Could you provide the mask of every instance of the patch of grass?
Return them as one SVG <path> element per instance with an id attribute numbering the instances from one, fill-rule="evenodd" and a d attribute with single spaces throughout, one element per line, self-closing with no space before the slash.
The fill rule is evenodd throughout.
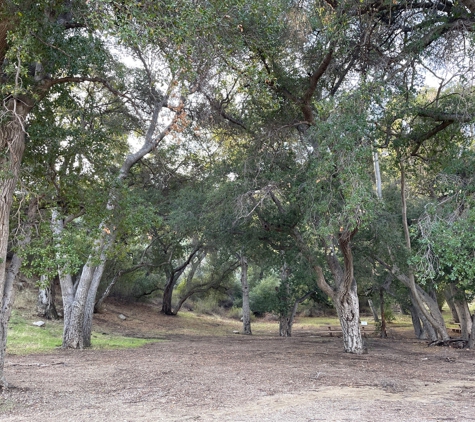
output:
<path id="1" fill-rule="evenodd" d="M 7 348 L 7 353 L 14 355 L 25 355 L 29 354 L 50 352 L 61 347 L 62 341 L 63 324 L 62 321 L 47 321 L 44 327 L 37 327 L 32 325 L 32 321 L 26 319 L 14 311 L 10 320 L 9 326 Z M 99 349 L 135 348 L 160 340 L 154 339 L 133 338 L 92 332 L 92 349 Z"/>
<path id="2" fill-rule="evenodd" d="M 41 353 L 50 351 L 61 346 L 63 328 L 61 321 L 48 321 L 44 327 L 37 327 L 32 325 L 32 321 L 27 320 L 14 311 L 10 320 L 9 325 L 7 345 L 7 353 L 12 354 L 24 354 Z"/>
<path id="3" fill-rule="evenodd" d="M 296 317 L 296 323 L 300 324 L 298 325 L 309 326 L 339 326 L 340 324 L 338 317 L 334 316 L 329 316 L 327 317 Z"/>
<path id="4" fill-rule="evenodd" d="M 158 339 L 150 339 L 127 337 L 104 334 L 97 333 L 93 332 L 92 337 L 92 349 L 112 349 L 133 348 L 137 348 L 142 346 L 148 344 L 161 341 L 165 341 Z"/>

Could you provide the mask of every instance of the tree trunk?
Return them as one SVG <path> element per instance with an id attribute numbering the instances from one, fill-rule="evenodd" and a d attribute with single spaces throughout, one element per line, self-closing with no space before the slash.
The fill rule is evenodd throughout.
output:
<path id="1" fill-rule="evenodd" d="M 373 316 L 375 323 L 378 323 L 379 321 L 379 317 L 377 312 L 374 306 L 372 299 L 368 298 L 368 303 L 370 308 L 373 315 Z"/>
<path id="2" fill-rule="evenodd" d="M 279 319 L 279 336 L 282 337 L 291 337 L 293 321 L 293 317 L 292 319 L 291 316 L 284 315 L 281 315 Z"/>
<path id="3" fill-rule="evenodd" d="M 242 300 L 242 308 L 243 334 L 248 335 L 252 335 L 251 326 L 250 303 L 249 298 L 248 273 L 248 263 L 246 258 L 241 252 L 240 256 L 241 276 Z"/>
<path id="4" fill-rule="evenodd" d="M 438 337 L 437 333 L 433 326 L 427 319 L 424 313 L 420 310 L 419 305 L 411 293 L 411 297 L 412 309 L 414 310 L 414 314 L 410 313 L 413 319 L 413 324 L 416 318 L 416 325 L 414 325 L 414 329 L 416 333 L 416 336 L 420 339 L 428 339 L 431 341 L 437 341 Z"/>
<path id="5" fill-rule="evenodd" d="M 350 353 L 361 354 L 366 352 L 361 334 L 359 323 L 359 302 L 357 292 L 356 283 L 352 283 L 352 287 L 347 291 L 340 291 L 336 293 L 334 302 L 338 317 L 341 325 L 345 352 Z"/>
<path id="6" fill-rule="evenodd" d="M 451 283 L 447 288 L 448 289 L 453 302 L 460 325 L 461 331 L 461 337 L 465 340 L 469 339 L 472 326 L 472 321 L 468 305 L 465 294 L 462 290 L 457 287 L 455 283 Z"/>
<path id="7" fill-rule="evenodd" d="M 376 189 L 376 191 L 378 199 L 382 200 L 382 186 L 380 168 L 378 154 L 376 148 L 373 152 L 373 160 L 375 177 Z"/>
<path id="8" fill-rule="evenodd" d="M 444 342 L 450 340 L 445 324 L 438 305 L 437 301 L 431 298 L 420 286 L 416 285 L 415 278 L 413 271 L 410 268 L 407 275 L 399 274 L 398 269 L 394 275 L 410 289 L 413 298 L 418 309 L 425 318 L 433 327 Z M 405 168 L 401 159 L 400 163 L 401 181 L 400 179 L 401 192 L 401 200 L 402 222 L 406 246 L 409 251 L 411 250 L 411 242 L 408 222 L 407 217 L 407 211 L 405 173 Z M 427 305 L 428 309 L 424 306 Z"/>
<path id="9" fill-rule="evenodd" d="M 63 348 L 77 348 L 81 349 L 90 345 L 90 338 L 92 327 L 92 318 L 97 290 L 105 266 L 107 253 L 112 246 L 116 235 L 116 228 L 105 220 L 99 225 L 100 235 L 96 241 L 92 252 L 83 268 L 79 282 L 75 291 L 69 283 L 72 275 L 62 276 L 67 292 L 63 297 L 69 302 L 64 303 L 65 313 L 65 324 L 63 334 Z M 156 148 L 172 128 L 181 114 L 180 112 L 175 113 L 167 127 L 157 135 L 156 131 L 161 112 L 167 101 L 157 101 L 154 105 L 152 117 L 141 148 L 137 152 L 128 154 L 123 163 L 117 178 L 117 184 L 122 183 L 128 176 L 132 167 L 146 155 Z M 115 208 L 118 199 L 114 190 L 109 193 L 109 199 L 107 205 L 107 210 L 112 212 Z M 99 266 L 93 265 L 99 256 Z"/>
<path id="10" fill-rule="evenodd" d="M 475 347 L 475 314 L 473 314 L 471 318 L 472 322 L 472 325 L 470 337 L 468 344 L 468 346 L 470 349 L 474 349 Z"/>
<path id="11" fill-rule="evenodd" d="M 455 306 L 450 287 L 448 285 L 444 290 L 444 295 L 447 303 L 451 311 L 453 319 L 455 323 L 460 323 L 457 311 Z"/>
<path id="12" fill-rule="evenodd" d="M 387 338 L 386 324 L 386 320 L 384 306 L 385 305 L 384 300 L 384 290 L 381 286 L 380 291 L 380 298 L 381 318 L 381 330 L 380 337 L 383 338 Z"/>
<path id="13" fill-rule="evenodd" d="M 101 313 L 103 310 L 103 304 L 105 300 L 109 295 L 113 287 L 122 274 L 122 271 L 120 271 L 116 274 L 115 274 L 113 278 L 107 286 L 101 296 L 96 302 L 94 306 L 94 313 Z"/>
<path id="14" fill-rule="evenodd" d="M 0 308 L 0 388 L 7 387 L 8 385 L 4 376 L 4 362 L 6 349 L 8 324 L 14 299 L 14 285 L 16 266 L 20 267 L 21 259 L 16 257 L 17 262 L 12 262 L 8 271 L 6 271 L 6 260 L 9 237 L 9 221 L 13 195 L 17 182 L 24 150 L 25 140 L 25 134 L 24 127 L 25 119 L 31 107 L 24 102 L 13 98 L 5 104 L 4 114 L 10 112 L 10 116 L 5 116 L 0 130 L 0 253 L 0 293 L 1 297 Z"/>
<path id="15" fill-rule="evenodd" d="M 177 280 L 173 272 L 169 277 L 165 286 L 164 289 L 162 300 L 162 306 L 161 313 L 165 314 L 166 315 L 174 315 L 172 305 L 173 290 L 175 286 Z"/>
<path id="16" fill-rule="evenodd" d="M 359 323 L 359 301 L 357 293 L 357 285 L 354 276 L 354 266 L 351 248 L 351 240 L 357 231 L 357 227 L 351 232 L 345 231 L 340 234 L 338 240 L 339 247 L 344 257 L 344 269 L 342 269 L 334 255 L 328 257 L 329 264 L 336 281 L 337 286 L 334 297 L 334 301 L 335 305 L 342 329 L 344 348 L 345 352 L 359 354 L 368 352 L 364 345 Z"/>
<path id="17" fill-rule="evenodd" d="M 344 259 L 344 270 L 334 253 L 327 253 L 326 257 L 327 263 L 333 275 L 335 286 L 330 286 L 326 281 L 324 276 L 322 267 L 316 264 L 315 260 L 304 243 L 301 234 L 294 230 L 293 235 L 298 245 L 308 260 L 315 272 L 317 279 L 317 285 L 326 294 L 331 297 L 338 315 L 342 329 L 344 348 L 345 352 L 358 354 L 362 354 L 368 352 L 364 345 L 359 324 L 359 303 L 357 293 L 357 285 L 354 276 L 354 269 L 353 258 L 351 248 L 351 240 L 358 230 L 357 226 L 351 231 L 344 231 L 338 234 L 338 244 Z"/>
<path id="18" fill-rule="evenodd" d="M 100 264 L 96 267 L 93 274 L 86 301 L 85 306 L 84 314 L 83 327 L 84 347 L 90 347 L 91 345 L 92 323 L 94 311 L 96 296 L 103 273 L 105 268 L 106 256 L 106 251 L 108 250 L 115 239 L 115 233 L 107 240 L 110 245 L 102 249 L 100 260 Z"/>
<path id="19" fill-rule="evenodd" d="M 41 276 L 40 281 L 40 285 L 38 293 L 38 298 L 37 307 L 38 315 L 44 318 L 52 320 L 56 320 L 60 318 L 59 317 L 55 305 L 55 282 L 54 280 L 48 283 L 45 276 Z"/>
<path id="20" fill-rule="evenodd" d="M 168 279 L 164 289 L 162 305 L 162 309 L 161 312 L 166 315 L 174 315 L 172 305 L 172 299 L 174 288 L 180 277 L 196 255 L 203 246 L 201 243 L 198 243 L 189 255 L 186 261 L 178 267 L 169 269 L 167 276 Z"/>
<path id="21" fill-rule="evenodd" d="M 414 305 L 411 305 L 409 308 L 413 325 L 414 333 L 415 331 L 415 336 L 419 339 L 425 339 L 428 337 L 424 337 L 424 331 L 420 320 L 419 315 Z"/>

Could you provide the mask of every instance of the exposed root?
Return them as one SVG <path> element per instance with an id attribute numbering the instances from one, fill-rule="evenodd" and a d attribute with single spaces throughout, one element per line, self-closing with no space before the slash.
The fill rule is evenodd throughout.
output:
<path id="1" fill-rule="evenodd" d="M 465 340 L 461 338 L 454 338 L 456 339 L 444 340 L 436 340 L 429 343 L 428 346 L 442 346 L 455 348 L 462 349 L 468 347 L 468 340 Z"/>

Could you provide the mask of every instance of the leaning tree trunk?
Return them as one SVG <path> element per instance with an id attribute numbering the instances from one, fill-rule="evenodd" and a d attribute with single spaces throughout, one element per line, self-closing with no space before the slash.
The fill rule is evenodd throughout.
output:
<path id="1" fill-rule="evenodd" d="M 13 305 L 13 291 L 15 275 L 12 271 L 6 271 L 6 260 L 9 237 L 9 220 L 14 191 L 17 183 L 25 142 L 24 121 L 30 109 L 24 102 L 13 99 L 6 103 L 3 119 L 4 122 L 0 128 L 0 254 L 0 293 L 1 297 L 0 308 L 0 388 L 8 386 L 4 374 L 4 364 L 7 340 L 8 323 Z M 18 257 L 18 269 L 22 260 Z M 14 271 L 13 265 L 17 265 L 12 262 L 10 268 Z"/>
<path id="2" fill-rule="evenodd" d="M 377 323 L 379 322 L 379 317 L 377 311 L 371 298 L 368 298 L 368 303 L 371 311 L 373 315 L 374 322 Z"/>
<path id="3" fill-rule="evenodd" d="M 447 341 L 450 340 L 447 330 L 438 305 L 437 301 L 432 298 L 419 286 L 415 283 L 415 276 L 412 270 L 409 267 L 408 275 L 400 274 L 398 269 L 394 266 L 395 271 L 394 275 L 410 289 L 414 302 L 421 313 L 434 328 L 443 341 Z M 404 164 L 401 159 L 400 163 L 401 181 L 400 179 L 401 198 L 401 205 L 402 223 L 407 250 L 411 251 L 411 242 L 408 222 L 407 217 L 407 210 L 405 172 Z M 425 305 L 427 305 L 427 310 Z"/>
<path id="4" fill-rule="evenodd" d="M 102 251 L 99 264 L 94 271 L 86 300 L 83 321 L 83 339 L 84 347 L 91 347 L 92 323 L 97 292 L 105 268 L 106 258 L 106 251 L 110 248 L 116 237 L 115 232 L 109 236 L 107 240 L 108 245 L 102 248 Z"/>
<path id="5" fill-rule="evenodd" d="M 242 308 L 243 334 L 248 335 L 252 335 L 251 327 L 250 308 L 249 294 L 248 275 L 248 263 L 246 258 L 241 252 L 240 256 L 241 276 L 242 300 Z"/>
<path id="6" fill-rule="evenodd" d="M 472 321 L 467 301 L 465 297 L 465 292 L 458 288 L 455 283 L 450 283 L 446 289 L 446 296 L 449 296 L 452 300 L 453 305 L 456 311 L 460 325 L 461 331 L 461 337 L 465 340 L 469 339 L 472 326 Z"/>
<path id="7" fill-rule="evenodd" d="M 411 292 L 410 295 L 412 304 L 411 308 L 411 315 L 412 317 L 414 330 L 417 338 L 423 340 L 429 339 L 431 342 L 437 340 L 438 336 L 436 331 L 431 323 L 427 319 L 422 311 L 420 310 L 418 302 L 415 299 Z"/>
<path id="8" fill-rule="evenodd" d="M 67 294 L 62 296 L 69 302 L 64 303 L 65 313 L 65 322 L 62 348 L 82 349 L 90 344 L 90 335 L 92 328 L 92 317 L 97 290 L 106 260 L 107 253 L 112 246 L 116 235 L 115 225 L 104 221 L 99 225 L 100 235 L 96 241 L 92 252 L 83 268 L 76 291 L 69 285 L 70 275 L 61 277 L 67 286 Z M 166 98 L 161 101 L 155 101 L 152 117 L 141 148 L 136 152 L 127 155 L 119 172 L 117 179 L 118 184 L 122 183 L 128 176 L 132 167 L 146 155 L 156 148 L 159 144 L 172 129 L 181 115 L 182 111 L 177 111 L 165 129 L 157 135 L 156 131 L 161 111 L 166 103 Z M 107 210 L 112 212 L 119 200 L 114 189 L 109 194 L 109 199 L 107 205 Z M 99 257 L 100 264 L 97 266 L 96 262 Z M 171 88 L 175 83 L 171 83 Z"/>

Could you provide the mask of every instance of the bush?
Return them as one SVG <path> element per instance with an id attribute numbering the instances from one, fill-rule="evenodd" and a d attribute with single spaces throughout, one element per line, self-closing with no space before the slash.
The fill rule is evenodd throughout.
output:
<path id="1" fill-rule="evenodd" d="M 250 306 L 252 311 L 257 314 L 263 314 L 267 312 L 271 312 L 275 310 L 278 299 L 277 296 L 277 290 L 280 284 L 279 279 L 275 276 L 270 276 L 266 277 L 257 285 L 250 291 Z"/>
<path id="2" fill-rule="evenodd" d="M 227 313 L 227 317 L 232 319 L 241 320 L 242 316 L 242 308 L 240 307 L 234 306 L 228 310 Z"/>

